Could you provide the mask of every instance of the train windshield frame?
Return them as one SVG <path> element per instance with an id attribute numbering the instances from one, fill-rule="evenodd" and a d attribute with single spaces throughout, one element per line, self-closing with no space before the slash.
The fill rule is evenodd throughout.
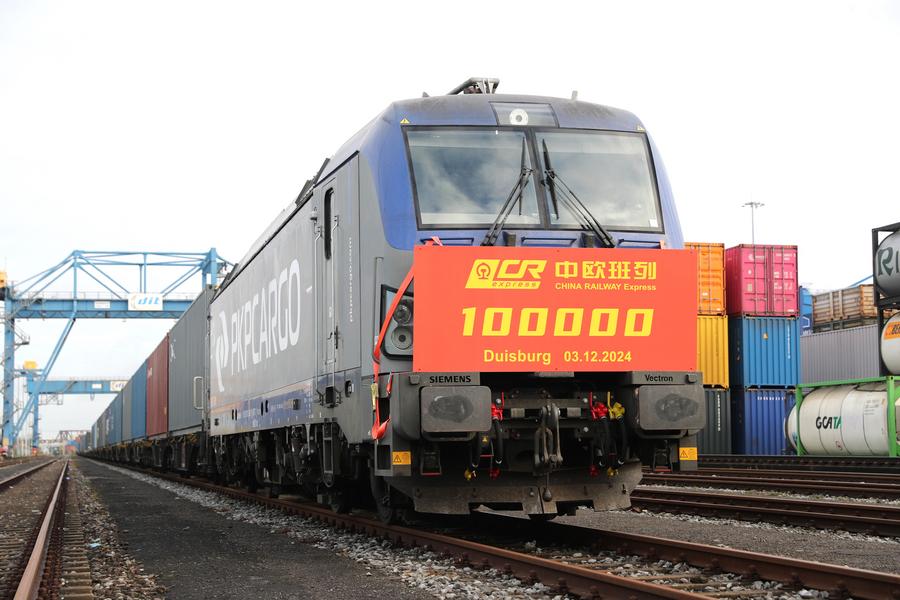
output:
<path id="1" fill-rule="evenodd" d="M 526 167 L 534 169 L 522 199 L 522 211 L 515 207 L 506 224 L 507 228 L 577 230 L 583 229 L 563 205 L 553 206 L 545 181 L 548 158 L 555 173 L 587 207 L 604 227 L 610 230 L 649 233 L 665 233 L 657 180 L 647 136 L 640 132 L 533 127 L 407 126 L 403 128 L 418 226 L 427 229 L 467 229 L 490 227 L 519 174 L 523 136 L 527 141 Z M 490 171 L 477 156 L 479 148 L 465 145 L 461 137 L 472 143 L 479 140 L 499 142 L 504 135 L 502 157 L 492 163 L 503 170 Z M 482 210 L 446 210 L 455 206 L 446 200 L 448 191 Z M 455 152 L 434 151 L 444 142 L 450 142 Z M 469 147 L 476 151 L 470 156 L 462 156 Z M 469 196 L 476 189 L 476 199 Z"/>
<path id="2" fill-rule="evenodd" d="M 420 226 L 432 228 L 470 228 L 474 226 L 489 226 L 495 219 L 511 189 L 520 176 L 523 141 L 528 149 L 525 158 L 525 167 L 536 171 L 536 161 L 526 131 L 518 128 L 452 127 L 417 127 L 404 129 L 418 222 Z M 509 216 L 507 224 L 516 228 L 541 227 L 545 221 L 534 172 L 532 173 L 519 203 Z"/>

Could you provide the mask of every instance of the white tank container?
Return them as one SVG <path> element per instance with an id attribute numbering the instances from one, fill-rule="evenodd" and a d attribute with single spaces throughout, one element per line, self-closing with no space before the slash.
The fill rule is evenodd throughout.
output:
<path id="1" fill-rule="evenodd" d="M 900 312 L 889 319 L 882 330 L 880 339 L 882 358 L 886 367 L 891 374 L 900 375 Z"/>
<path id="2" fill-rule="evenodd" d="M 839 386 L 816 389 L 803 399 L 799 421 L 801 441 L 807 453 L 815 455 L 887 455 L 889 450 L 887 419 L 887 392 L 883 383 Z M 797 430 L 797 410 L 795 405 L 785 421 L 785 433 L 792 447 L 796 450 Z M 900 399 L 896 403 L 900 417 Z M 898 430 L 900 430 L 900 418 L 898 420 Z"/>
<path id="3" fill-rule="evenodd" d="M 882 241 L 876 252 L 874 268 L 875 283 L 887 297 L 900 296 L 900 232 L 895 232 Z"/>

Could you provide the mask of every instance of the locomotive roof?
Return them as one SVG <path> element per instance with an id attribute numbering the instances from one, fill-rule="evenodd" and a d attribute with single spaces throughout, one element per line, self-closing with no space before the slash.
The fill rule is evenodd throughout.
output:
<path id="1" fill-rule="evenodd" d="M 405 226 L 414 222 L 412 200 L 408 186 L 408 174 L 401 134 L 401 126 L 498 126 L 497 117 L 491 103 L 544 104 L 552 108 L 560 128 L 591 129 L 621 131 L 645 131 L 642 122 L 631 112 L 617 108 L 576 100 L 553 97 L 515 94 L 455 94 L 434 96 L 395 101 L 345 142 L 312 180 L 308 182 L 298 198 L 290 203 L 273 221 L 226 278 L 221 287 L 226 287 L 294 214 L 315 185 L 326 181 L 329 175 L 357 153 L 385 167 L 387 172 L 377 175 L 381 187 L 385 198 L 396 205 L 392 213 L 395 218 L 385 224 L 388 237 L 396 247 L 413 244 L 414 232 Z M 663 211 L 668 214 L 669 208 L 664 202 Z M 383 205 L 382 215 L 387 211 Z"/>
<path id="2" fill-rule="evenodd" d="M 396 128 L 402 125 L 417 125 L 498 126 L 497 118 L 491 103 L 545 104 L 552 107 L 560 128 L 572 128 L 626 131 L 643 131 L 643 124 L 634 114 L 625 110 L 582 101 L 552 97 L 514 94 L 459 94 L 427 97 L 395 101 L 354 135 L 335 153 L 322 176 L 326 176 L 357 152 L 364 151 L 369 145 L 377 142 L 374 135 L 385 126 Z"/>

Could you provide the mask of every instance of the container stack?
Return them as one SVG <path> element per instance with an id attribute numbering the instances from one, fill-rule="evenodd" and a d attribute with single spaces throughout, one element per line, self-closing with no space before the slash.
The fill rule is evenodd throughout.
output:
<path id="1" fill-rule="evenodd" d="M 839 380 L 877 377 L 881 373 L 878 352 L 878 311 L 875 301 L 875 290 L 871 283 L 813 295 L 812 332 L 801 339 L 801 354 L 802 358 L 801 383 L 816 383 Z"/>
<path id="2" fill-rule="evenodd" d="M 804 287 L 800 287 L 800 325 L 801 335 L 805 335 L 812 332 L 813 328 L 813 298 L 809 289 Z"/>
<path id="3" fill-rule="evenodd" d="M 871 283 L 834 291 L 817 294 L 812 298 L 813 308 L 813 332 L 821 332 L 852 328 L 876 324 L 878 315 L 875 300 L 874 287 Z"/>
<path id="4" fill-rule="evenodd" d="M 686 243 L 685 248 L 696 250 L 698 259 L 698 310 L 697 333 L 698 370 L 702 372 L 704 386 L 706 395 L 707 425 L 698 435 L 698 450 L 700 454 L 729 454 L 731 450 L 731 439 L 728 349 L 728 318 L 726 314 L 725 275 L 725 244 L 709 243 Z"/>
<path id="5" fill-rule="evenodd" d="M 783 428 L 784 419 L 792 406 L 799 379 L 799 318 L 800 313 L 796 246 L 774 245 L 739 245 L 725 251 L 727 307 L 730 345 L 729 362 L 731 393 L 733 450 L 739 454 L 784 454 L 787 449 Z"/>

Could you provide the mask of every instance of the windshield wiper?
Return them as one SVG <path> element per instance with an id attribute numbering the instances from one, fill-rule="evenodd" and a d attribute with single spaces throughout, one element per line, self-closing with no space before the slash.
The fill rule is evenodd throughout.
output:
<path id="1" fill-rule="evenodd" d="M 526 166 L 526 142 L 523 137 L 520 168 L 518 177 L 507 198 L 501 209 L 481 244 L 483 246 L 493 246 L 499 236 L 515 205 L 519 204 L 519 214 L 521 215 L 522 207 L 521 200 L 530 179 L 530 176 L 533 170 Z"/>
<path id="2" fill-rule="evenodd" d="M 598 239 L 604 247 L 613 248 L 618 246 L 610 234 L 594 216 L 586 206 L 552 168 L 549 152 L 545 140 L 542 140 L 542 149 L 545 167 L 544 171 L 545 175 L 543 183 L 548 186 L 555 215 L 559 220 L 559 207 L 560 199 L 573 216 L 580 221 L 583 229 L 590 230 Z M 558 191 L 556 183 L 561 186 Z"/>

